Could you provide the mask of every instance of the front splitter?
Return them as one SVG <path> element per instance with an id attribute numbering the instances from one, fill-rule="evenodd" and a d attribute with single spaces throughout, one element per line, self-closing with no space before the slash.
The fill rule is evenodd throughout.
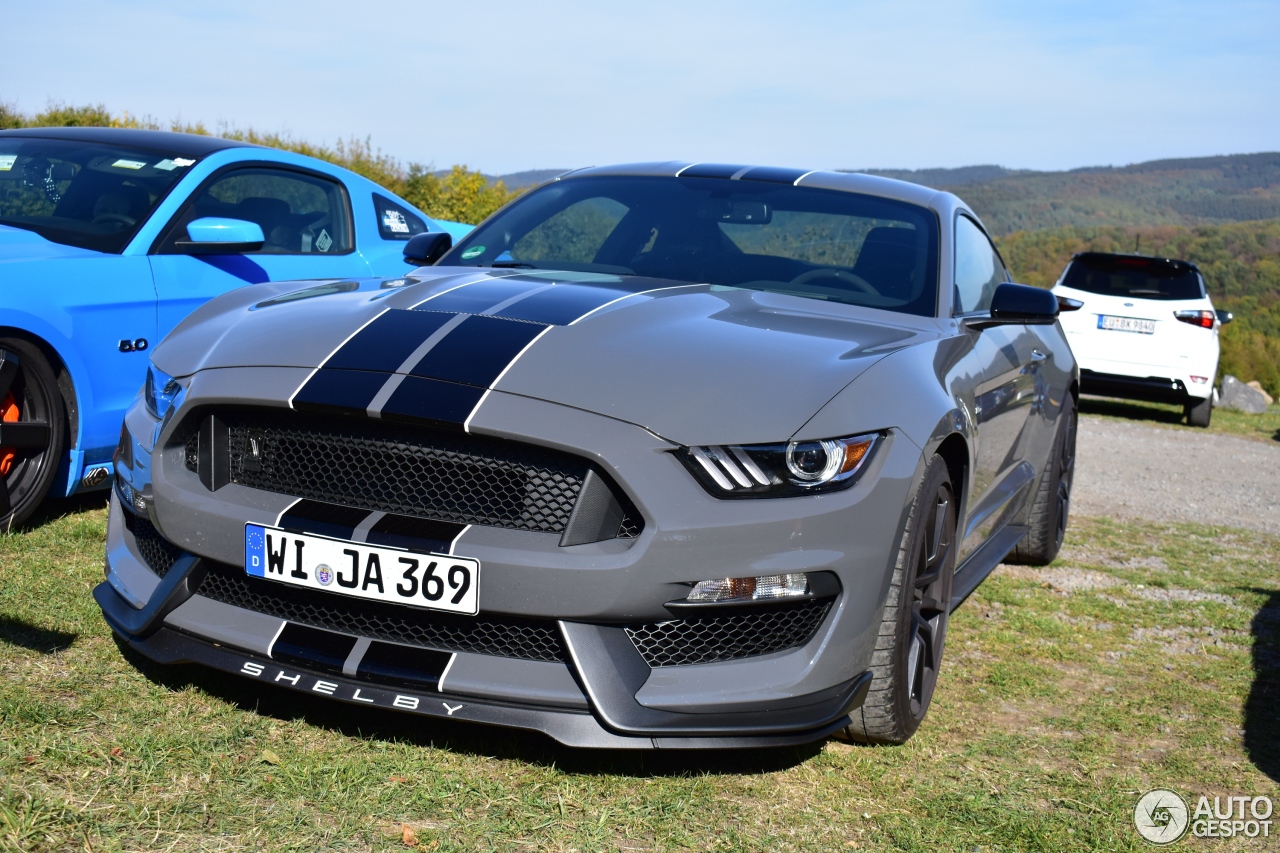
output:
<path id="1" fill-rule="evenodd" d="M 848 715 L 807 731 L 752 736 L 748 731 L 730 736 L 698 737 L 648 737 L 619 735 L 606 729 L 588 712 L 507 705 L 454 694 L 386 688 L 375 684 L 286 665 L 271 659 L 203 640 L 164 626 L 147 638 L 136 638 L 116 630 L 117 635 L 143 656 L 164 665 L 192 663 L 266 684 L 367 708 L 373 707 L 421 716 L 540 732 L 567 746 L 582 748 L 619 749 L 732 749 L 798 745 L 826 738 L 849 724 Z"/>

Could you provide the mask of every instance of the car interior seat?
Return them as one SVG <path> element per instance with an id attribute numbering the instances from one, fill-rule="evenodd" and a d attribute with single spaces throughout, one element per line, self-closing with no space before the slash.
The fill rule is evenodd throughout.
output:
<path id="1" fill-rule="evenodd" d="M 917 297 L 924 281 L 917 281 L 916 271 L 918 254 L 916 245 L 918 236 L 914 228 L 882 227 L 873 228 L 867 235 L 860 249 L 852 272 L 874 287 L 881 295 L 907 303 Z"/>
<path id="2" fill-rule="evenodd" d="M 266 197 L 248 197 L 240 201 L 236 206 L 235 218 L 257 223 L 261 227 L 265 240 L 264 249 L 291 252 L 300 252 L 300 231 L 293 226 L 290 204 L 281 199 Z"/>

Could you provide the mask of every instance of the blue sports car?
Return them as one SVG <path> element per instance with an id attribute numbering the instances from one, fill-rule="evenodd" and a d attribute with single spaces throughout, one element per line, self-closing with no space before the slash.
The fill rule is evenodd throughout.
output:
<path id="1" fill-rule="evenodd" d="M 382 187 L 342 168 L 289 152 L 215 138 L 165 132 L 100 128 L 0 130 L 0 530 L 23 522 L 48 494 L 63 495 L 107 486 L 123 414 L 146 377 L 149 349 L 196 307 L 227 290 L 248 284 L 284 279 L 329 279 L 396 275 L 409 269 L 402 258 L 405 241 L 417 233 L 442 230 L 461 237 L 471 226 L 434 221 Z"/>

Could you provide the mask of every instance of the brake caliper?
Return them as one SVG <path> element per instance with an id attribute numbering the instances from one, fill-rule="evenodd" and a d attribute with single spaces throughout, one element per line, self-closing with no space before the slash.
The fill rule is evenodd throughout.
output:
<path id="1" fill-rule="evenodd" d="M 21 413 L 12 392 L 7 392 L 0 404 L 0 421 L 7 423 L 18 422 Z M 0 476 L 8 476 L 16 456 L 15 449 L 11 447 L 0 447 Z"/>

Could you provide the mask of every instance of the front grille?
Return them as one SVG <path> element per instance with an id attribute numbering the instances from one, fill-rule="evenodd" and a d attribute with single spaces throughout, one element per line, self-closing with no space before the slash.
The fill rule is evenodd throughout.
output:
<path id="1" fill-rule="evenodd" d="M 829 600 L 815 601 L 811 600 L 790 605 L 748 610 L 716 616 L 627 627 L 625 631 L 648 665 L 653 668 L 731 660 L 770 653 L 800 646 L 811 638 L 824 619 L 831 605 Z"/>
<path id="2" fill-rule="evenodd" d="M 566 661 L 559 632 L 554 621 L 526 620 L 483 614 L 477 617 L 461 617 L 303 589 L 247 576 L 241 568 L 206 560 L 209 569 L 197 591 L 200 595 L 231 605 L 326 630 L 445 651 L 460 651 L 539 661 Z"/>
<path id="3" fill-rule="evenodd" d="M 465 524 L 478 524 L 519 530 L 563 533 L 590 467 L 583 458 L 544 448 L 481 436 L 380 423 L 242 410 L 218 413 L 229 430 L 230 482 L 266 491 L 353 507 Z M 626 513 L 617 536 L 632 539 L 643 527 L 638 514 L 616 490 Z M 200 433 L 194 431 L 186 442 L 186 464 L 192 471 L 198 469 Z"/>
<path id="4" fill-rule="evenodd" d="M 165 539 L 148 519 L 138 516 L 127 510 L 123 510 L 124 524 L 134 538 L 138 551 L 152 572 L 163 578 L 172 567 L 178 558 L 183 553 L 182 549 Z"/>

